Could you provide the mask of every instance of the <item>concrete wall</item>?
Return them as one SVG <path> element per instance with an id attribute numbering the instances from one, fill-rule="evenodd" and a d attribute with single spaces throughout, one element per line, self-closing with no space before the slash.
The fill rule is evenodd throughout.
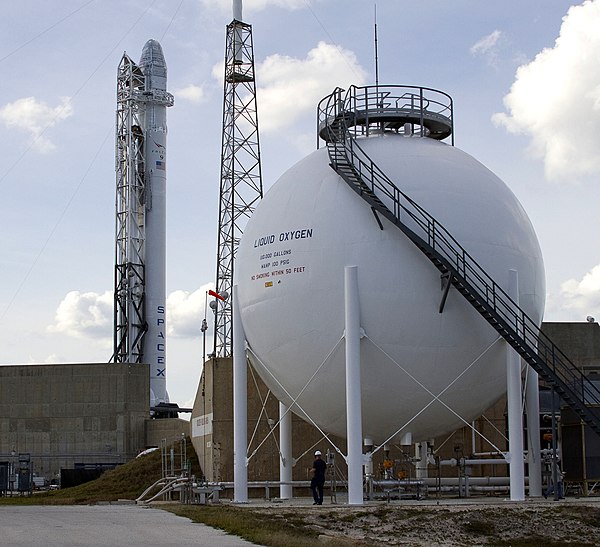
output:
<path id="1" fill-rule="evenodd" d="M 206 361 L 192 413 L 191 434 L 193 444 L 206 477 L 210 481 L 233 481 L 233 405 L 232 360 L 219 358 Z M 276 425 L 279 418 L 278 402 L 249 365 L 248 370 L 248 426 L 247 430 L 250 460 L 248 466 L 248 480 L 277 480 L 279 475 L 279 431 Z M 317 429 L 293 414 L 292 420 L 293 456 L 297 460 L 293 470 L 293 480 L 309 480 L 308 470 L 312 466 L 314 450 L 319 449 L 324 453 L 328 449 L 333 449 L 332 443 L 323 438 Z M 332 442 L 346 450 L 345 440 L 331 436 Z M 338 463 L 345 468 L 343 461 L 338 455 Z"/>
<path id="2" fill-rule="evenodd" d="M 145 422 L 149 414 L 149 381 L 148 366 L 139 364 L 103 364 L 65 364 L 0 366 L 0 460 L 10 460 L 12 450 L 18 453 L 30 453 L 34 472 L 49 479 L 55 477 L 62 468 L 71 468 L 78 463 L 122 463 L 132 458 L 145 447 Z"/>
<path id="3" fill-rule="evenodd" d="M 232 364 L 230 359 L 213 359 L 206 363 L 192 413 L 192 440 L 205 475 L 209 481 L 233 481 L 233 407 Z M 279 475 L 278 430 L 265 441 L 254 456 L 254 449 L 270 433 L 269 420 L 278 421 L 278 403 L 255 373 L 248 367 L 248 433 L 250 461 L 248 471 L 249 480 L 277 480 Z M 506 401 L 504 396 L 475 421 L 478 434 L 473 435 L 472 430 L 467 426 L 434 440 L 434 448 L 441 459 L 466 457 L 476 452 L 506 451 L 507 447 Z M 545 323 L 542 330 L 569 356 L 576 366 L 584 368 L 588 372 L 600 367 L 600 326 L 596 323 Z M 298 459 L 293 471 L 293 480 L 307 480 L 307 469 L 312 465 L 313 453 L 316 448 L 324 452 L 334 447 L 315 428 L 294 415 L 293 422 L 293 456 Z M 407 476 L 414 476 L 414 466 L 408 461 L 413 449 L 393 444 L 389 457 L 396 462 L 395 469 Z M 474 468 L 472 474 L 482 476 L 508 476 L 508 467 L 505 463 Z M 383 454 L 380 450 L 374 459 L 374 470 L 377 478 L 382 465 Z M 457 476 L 457 468 L 444 467 L 439 470 L 441 476 Z M 346 470 L 343 458 L 337 454 L 336 461 L 343 474 Z M 346 448 L 344 440 L 333 439 L 343 452 Z M 430 465 L 428 474 L 435 477 L 439 471 Z M 267 398 L 267 405 L 261 404 Z"/>
<path id="4" fill-rule="evenodd" d="M 600 373 L 600 324 L 593 322 L 579 322 L 565 323 L 549 322 L 543 324 L 542 330 L 567 356 L 572 362 L 587 374 Z"/>
<path id="5" fill-rule="evenodd" d="M 163 418 L 161 419 L 147 419 L 145 422 L 145 443 L 147 447 L 160 447 L 162 442 L 166 442 L 167 445 L 181 440 L 182 436 L 186 437 L 190 437 L 190 422 L 179 418 Z"/>

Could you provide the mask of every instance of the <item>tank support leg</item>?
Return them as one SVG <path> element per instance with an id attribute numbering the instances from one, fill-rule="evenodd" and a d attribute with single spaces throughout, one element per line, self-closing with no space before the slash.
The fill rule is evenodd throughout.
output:
<path id="1" fill-rule="evenodd" d="M 346 400 L 348 453 L 347 457 L 348 471 L 348 504 L 361 505 L 363 501 L 362 409 L 361 396 L 360 357 L 360 315 L 357 266 L 346 266 L 345 271 L 345 339 L 346 361 Z"/>
<path id="2" fill-rule="evenodd" d="M 521 372 L 521 360 L 519 355 L 507 342 L 506 347 L 508 415 L 509 441 L 510 492 L 510 501 L 521 501 L 525 500 L 524 489 L 524 468 L 523 451 L 522 404 L 521 395 L 522 391 Z M 518 271 L 510 269 L 509 274 L 508 293 L 518 306 L 519 302 Z"/>

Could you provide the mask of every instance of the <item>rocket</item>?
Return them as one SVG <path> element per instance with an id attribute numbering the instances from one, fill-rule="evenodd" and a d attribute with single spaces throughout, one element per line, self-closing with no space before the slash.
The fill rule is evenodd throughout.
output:
<path id="1" fill-rule="evenodd" d="M 144 45 L 139 64 L 145 78 L 145 87 L 139 97 L 140 103 L 140 118 L 144 140 L 146 204 L 145 295 L 145 312 L 147 328 L 144 338 L 143 361 L 150 364 L 150 402 L 152 407 L 169 401 L 166 389 L 167 345 L 166 294 L 166 140 L 167 134 L 166 107 L 173 105 L 173 96 L 167 92 L 167 68 L 162 49 L 158 41 L 151 39 Z"/>

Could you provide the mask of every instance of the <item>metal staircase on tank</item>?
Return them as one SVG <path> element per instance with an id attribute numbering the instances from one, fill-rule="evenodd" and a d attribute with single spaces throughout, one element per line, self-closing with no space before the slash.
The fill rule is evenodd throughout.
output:
<path id="1" fill-rule="evenodd" d="M 440 307 L 441 313 L 449 287 L 453 285 L 480 314 L 594 431 L 600 435 L 600 391 L 539 328 L 536 324 L 437 220 L 398 188 L 370 158 L 355 137 L 386 129 L 442 140 L 453 134 L 452 99 L 444 93 L 430 88 L 406 86 L 352 86 L 346 91 L 339 88 L 320 102 L 318 108 L 318 136 L 325 140 L 332 167 L 352 189 L 370 205 L 379 223 L 378 214 L 382 215 L 399 228 L 439 270 L 446 281 L 446 288 Z"/>

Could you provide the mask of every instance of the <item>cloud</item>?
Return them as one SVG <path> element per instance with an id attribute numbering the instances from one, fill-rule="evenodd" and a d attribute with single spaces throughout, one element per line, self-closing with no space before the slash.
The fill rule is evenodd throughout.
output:
<path id="1" fill-rule="evenodd" d="M 201 103 L 207 100 L 205 91 L 203 87 L 192 84 L 174 91 L 175 99 L 181 99 L 186 100 L 193 103 Z"/>
<path id="2" fill-rule="evenodd" d="M 243 15 L 246 11 L 255 13 L 271 7 L 281 8 L 291 10 L 306 8 L 307 4 L 306 0 L 244 0 L 243 5 Z M 216 8 L 223 13 L 232 13 L 232 0 L 200 0 L 205 9 L 212 9 Z"/>
<path id="3" fill-rule="evenodd" d="M 103 293 L 70 291 L 60 303 L 55 313 L 55 323 L 47 328 L 48 332 L 60 333 L 77 338 L 112 338 L 113 322 L 113 291 L 107 291 Z"/>
<path id="4" fill-rule="evenodd" d="M 32 140 L 32 147 L 42 153 L 47 153 L 57 148 L 46 135 L 46 131 L 72 115 L 73 111 L 69 97 L 63 97 L 60 104 L 55 107 L 48 106 L 45 102 L 39 101 L 34 97 L 26 97 L 7 104 L 0 109 L 0 119 L 8 129 L 14 128 L 29 133 Z"/>
<path id="5" fill-rule="evenodd" d="M 582 320 L 590 314 L 600 320 L 600 263 L 585 274 L 581 280 L 570 279 L 561 284 L 560 295 L 561 295 L 562 305 L 565 309 L 571 310 Z"/>
<path id="6" fill-rule="evenodd" d="M 367 74 L 359 64 L 355 54 L 336 45 L 320 42 L 316 47 L 310 50 L 305 59 L 300 59 L 276 54 L 268 57 L 256 67 L 257 81 L 259 85 L 257 92 L 261 133 L 273 132 L 290 127 L 300 118 L 315 111 L 318 101 L 338 87 L 347 88 L 350 84 L 363 85 Z"/>
<path id="7" fill-rule="evenodd" d="M 563 20 L 559 35 L 553 47 L 544 49 L 529 63 L 519 67 L 509 93 L 503 98 L 507 112 L 494 114 L 492 120 L 496 125 L 505 127 L 510 133 L 527 135 L 530 139 L 529 150 L 534 156 L 543 160 L 547 178 L 552 180 L 573 179 L 600 172 L 600 155 L 597 150 L 600 136 L 600 66 L 597 61 L 600 56 L 600 34 L 597 30 L 600 25 L 600 0 L 587 0 L 582 5 L 571 7 Z"/>
<path id="8" fill-rule="evenodd" d="M 488 56 L 494 53 L 499 40 L 502 36 L 502 32 L 496 29 L 495 31 L 482 38 L 479 41 L 472 45 L 469 51 L 471 55 L 478 56 Z"/>
<path id="9" fill-rule="evenodd" d="M 113 291 L 107 291 L 103 293 L 70 291 L 60 303 L 56 311 L 54 324 L 47 327 L 48 331 L 52 333 L 61 333 L 78 339 L 89 339 L 112 338 L 114 306 Z M 204 315 L 206 292 L 213 288 L 213 284 L 207 284 L 194 291 L 176 290 L 167 295 L 167 324 L 169 336 L 180 338 L 198 338 L 201 334 L 200 329 Z M 212 312 L 209 307 L 207 311 L 210 315 L 207 320 L 212 331 Z"/>
<path id="10" fill-rule="evenodd" d="M 205 312 L 206 292 L 210 289 L 214 288 L 212 284 L 207 284 L 192 292 L 181 290 L 174 291 L 169 294 L 167 300 L 167 321 L 168 335 L 171 336 L 185 338 L 189 337 L 196 338 L 200 337 L 202 321 L 205 317 Z M 206 320 L 211 327 L 214 317 L 210 308 L 208 307 Z"/>

